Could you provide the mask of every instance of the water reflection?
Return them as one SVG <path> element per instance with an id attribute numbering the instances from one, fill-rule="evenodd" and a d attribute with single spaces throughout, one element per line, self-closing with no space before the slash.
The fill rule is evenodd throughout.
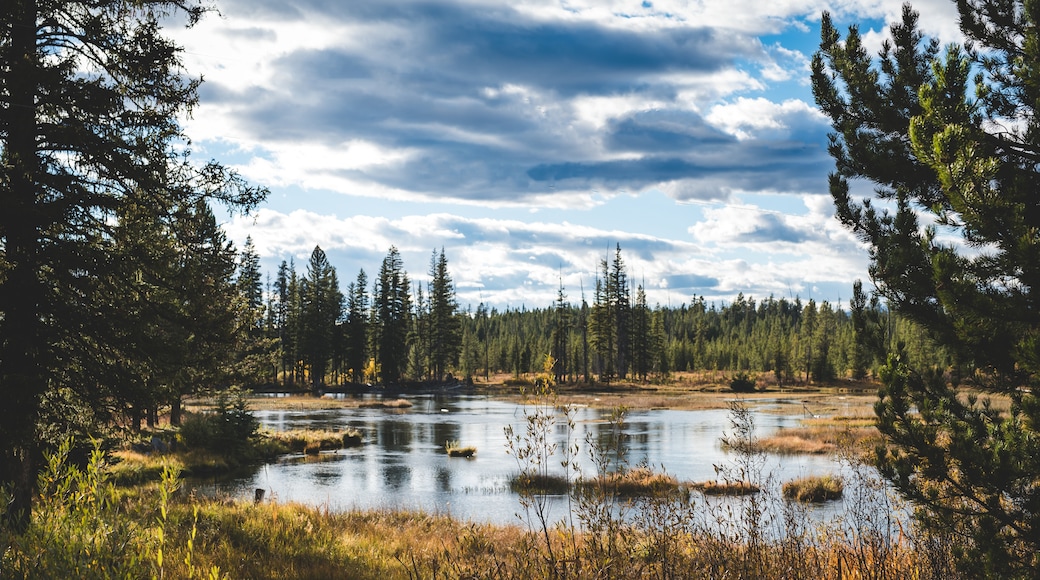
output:
<path id="1" fill-rule="evenodd" d="M 360 447 L 312 457 L 292 456 L 231 481 L 214 485 L 219 491 L 250 499 L 255 488 L 267 489 L 270 495 L 284 501 L 298 501 L 339 509 L 395 508 L 418 509 L 480 521 L 515 523 L 520 505 L 508 486 L 509 478 L 519 470 L 515 457 L 508 454 L 503 428 L 509 425 L 522 434 L 526 409 L 514 403 L 473 396 L 444 397 L 427 395 L 410 399 L 414 406 L 406 411 L 355 408 L 314 411 L 271 410 L 255 413 L 263 426 L 275 430 L 301 429 L 360 430 L 366 442 Z M 719 446 L 719 439 L 730 425 L 727 410 L 651 410 L 631 412 L 626 418 L 624 433 L 625 456 L 630 465 L 645 463 L 689 482 L 715 479 L 715 465 L 733 461 Z M 560 453 L 569 441 L 582 447 L 576 458 L 584 474 L 593 475 L 596 470 L 587 450 L 587 439 L 604 449 L 613 449 L 614 431 L 608 421 L 611 412 L 583 407 L 574 412 L 575 428 L 570 434 L 563 424 L 553 430 Z M 807 475 L 832 472 L 837 468 L 832 458 L 821 456 L 770 457 L 764 469 L 781 481 Z M 756 426 L 761 437 L 781 426 L 795 426 L 802 410 L 796 406 L 755 412 Z M 443 450 L 448 440 L 478 448 L 474 459 L 449 458 Z M 564 473 L 557 460 L 552 461 L 551 470 Z"/>

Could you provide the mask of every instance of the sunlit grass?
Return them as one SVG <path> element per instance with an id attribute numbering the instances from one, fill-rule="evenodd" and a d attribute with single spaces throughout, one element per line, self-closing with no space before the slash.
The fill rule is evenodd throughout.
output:
<path id="1" fill-rule="evenodd" d="M 848 449 L 860 454 L 870 451 L 881 436 L 874 426 L 873 420 L 859 419 L 842 420 L 841 419 L 803 419 L 803 427 L 783 428 L 768 436 L 760 438 L 757 442 L 757 449 L 763 452 L 778 454 L 825 454 L 834 453 L 842 449 Z"/>
<path id="2" fill-rule="evenodd" d="M 803 502 L 823 502 L 842 498 L 844 487 L 844 481 L 839 477 L 828 475 L 822 476 L 810 476 L 801 478 L 784 483 L 782 487 L 782 493 L 785 498 Z"/>
<path id="3" fill-rule="evenodd" d="M 113 482 L 120 485 L 130 485 L 157 481 L 166 465 L 173 467 L 183 474 L 199 476 L 222 473 L 232 470 L 235 466 L 222 456 L 205 450 L 196 450 L 165 453 L 152 453 L 148 454 L 130 450 L 119 450 L 111 452 L 108 470 Z"/>
<path id="4" fill-rule="evenodd" d="M 593 478 L 579 480 L 578 484 L 585 491 L 596 490 L 609 494 L 625 497 L 648 497 L 672 494 L 680 490 L 681 484 L 675 477 L 665 473 L 657 472 L 645 467 L 638 467 Z"/>
<path id="5" fill-rule="evenodd" d="M 471 458 L 475 456 L 477 449 L 475 446 L 462 446 L 459 441 L 448 441 L 445 445 L 445 450 L 449 457 L 454 457 Z"/>
<path id="6" fill-rule="evenodd" d="M 738 524 L 702 511 L 707 504 L 665 497 L 629 504 L 633 517 L 612 519 L 607 526 L 589 528 L 563 522 L 540 528 L 466 522 L 441 514 L 376 510 L 344 512 L 292 503 L 230 501 L 223 498 L 201 499 L 183 491 L 174 494 L 170 475 L 163 482 L 110 490 L 103 471 L 93 459 L 85 472 L 69 462 L 47 472 L 29 530 L 20 534 L 0 525 L 0 545 L 5 547 L 0 566 L 3 578 L 205 577 L 213 569 L 235 578 L 346 578 L 391 580 L 419 578 L 611 578 L 621 580 L 648 578 L 916 578 L 927 580 L 950 577 L 949 568 L 935 563 L 949 562 L 951 552 L 944 544 L 925 541 L 914 546 L 902 533 L 896 539 L 883 534 L 850 539 L 840 526 L 808 531 L 793 520 L 765 535 L 762 520 L 754 517 Z M 603 483 L 668 481 L 649 469 L 637 467 Z M 617 504 L 603 494 L 588 495 L 600 517 L 612 518 Z M 714 482 L 706 488 L 752 491 L 750 484 L 725 485 Z M 151 456 L 124 454 L 124 462 L 152 460 Z M 54 493 L 64 482 L 71 482 L 73 493 Z"/>
<path id="7" fill-rule="evenodd" d="M 339 449 L 345 447 L 360 445 L 362 441 L 361 433 L 353 428 L 345 431 L 317 430 L 299 430 L 277 431 L 262 429 L 260 432 L 261 438 L 265 438 L 284 447 L 284 453 L 295 452 L 306 452 L 310 449 L 313 454 L 323 450 Z"/>
<path id="8" fill-rule="evenodd" d="M 378 400 L 374 401 L 365 401 L 358 404 L 358 408 L 390 409 L 404 409 L 411 408 L 414 404 L 407 400 L 399 398 L 395 400 L 387 401 Z"/>

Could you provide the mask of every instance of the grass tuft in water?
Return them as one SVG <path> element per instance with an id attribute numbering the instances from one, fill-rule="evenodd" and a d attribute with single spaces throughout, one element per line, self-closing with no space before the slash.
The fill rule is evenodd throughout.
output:
<path id="1" fill-rule="evenodd" d="M 830 475 L 812 476 L 801 478 L 784 483 L 782 487 L 782 493 L 785 498 L 797 501 L 811 503 L 819 503 L 841 498 L 844 490 L 844 483 L 841 478 Z"/>

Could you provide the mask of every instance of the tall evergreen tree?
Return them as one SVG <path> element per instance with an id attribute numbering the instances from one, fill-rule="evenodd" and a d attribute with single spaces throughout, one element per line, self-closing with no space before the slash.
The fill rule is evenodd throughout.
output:
<path id="1" fill-rule="evenodd" d="M 217 387 L 230 371 L 230 365 L 242 347 L 243 333 L 237 323 L 248 315 L 250 309 L 242 301 L 234 279 L 236 253 L 206 202 L 200 201 L 182 209 L 175 230 L 180 250 L 178 260 L 174 262 L 178 284 L 177 293 L 180 298 L 175 316 L 165 326 L 175 328 L 179 336 L 169 338 L 163 350 L 184 351 L 167 370 L 162 380 L 168 394 L 163 403 L 171 403 L 171 422 L 179 424 L 181 396 L 192 394 L 200 389 Z"/>
<path id="2" fill-rule="evenodd" d="M 562 384 L 566 379 L 569 358 L 568 354 L 570 326 L 570 306 L 567 302 L 561 278 L 554 310 L 551 335 L 551 355 L 554 365 L 553 371 L 556 384 Z"/>
<path id="3" fill-rule="evenodd" d="M 124 360 L 126 330 L 111 326 L 120 317 L 104 319 L 105 309 L 118 309 L 119 295 L 108 293 L 119 285 L 107 280 L 119 270 L 110 262 L 114 252 L 111 219 L 130 197 L 141 195 L 167 225 L 178 219 L 172 211 L 201 199 L 219 199 L 235 207 L 249 207 L 261 200 L 265 192 L 245 187 L 235 175 L 214 164 L 197 167 L 184 154 L 180 119 L 196 102 L 199 82 L 182 71 L 179 48 L 162 34 L 162 25 L 182 13 L 192 25 L 204 14 L 204 7 L 194 2 L 105 0 L 69 1 L 7 0 L 0 12 L 0 219 L 0 245 L 5 272 L 0 278 L 0 423 L 0 481 L 14 485 L 14 501 L 4 508 L 23 524 L 28 521 L 39 456 L 38 424 L 42 403 L 49 392 L 68 387 L 80 392 L 99 390 Z M 89 400 L 112 402 L 110 398 L 87 396 Z"/>
<path id="4" fill-rule="evenodd" d="M 343 308 L 343 297 L 339 287 L 337 275 L 320 246 L 315 246 L 308 263 L 306 276 L 301 283 L 300 351 L 304 362 L 308 369 L 312 391 L 318 391 L 325 383 L 325 377 L 333 351 L 336 333 L 336 327 L 342 316 Z"/>
<path id="5" fill-rule="evenodd" d="M 303 303 L 302 282 L 295 269 L 294 263 L 290 261 L 288 288 L 288 302 L 286 308 L 286 315 L 283 345 L 283 358 L 286 362 L 288 367 L 288 384 L 296 385 L 303 377 L 303 366 L 301 344 L 303 325 Z"/>
<path id="6" fill-rule="evenodd" d="M 253 243 L 251 236 L 247 236 L 245 243 L 240 253 L 237 280 L 238 289 L 244 300 L 247 311 L 250 315 L 249 324 L 250 332 L 255 334 L 263 325 L 263 293 L 262 274 L 260 270 L 260 258 Z"/>
<path id="7" fill-rule="evenodd" d="M 856 280 L 853 286 L 853 297 L 850 303 L 851 318 L 854 328 L 853 378 L 862 378 L 867 375 L 867 371 L 875 362 L 887 359 L 886 331 L 879 300 L 876 294 L 872 294 L 869 301 L 862 288 L 862 281 Z"/>
<path id="8" fill-rule="evenodd" d="M 356 383 L 360 383 L 364 377 L 364 368 L 368 360 L 369 322 L 369 297 L 367 287 L 367 275 L 362 268 L 358 274 L 356 280 L 348 286 L 347 301 L 345 353 L 345 364 L 351 372 L 351 380 Z"/>
<path id="9" fill-rule="evenodd" d="M 280 354 L 279 361 L 279 372 L 283 378 L 283 382 L 287 380 L 289 365 L 287 354 L 287 325 L 290 291 L 289 293 L 290 267 L 286 261 L 282 260 L 278 269 L 274 285 L 274 293 L 277 297 L 277 302 L 274 321 L 278 338 L 278 345 Z"/>
<path id="10" fill-rule="evenodd" d="M 373 305 L 374 325 L 372 329 L 377 363 L 380 365 L 383 383 L 395 383 L 403 376 L 408 358 L 408 337 L 411 321 L 410 283 L 399 252 L 396 247 L 391 247 L 383 261 L 375 284 Z"/>
<path id="11" fill-rule="evenodd" d="M 439 381 L 443 379 L 447 369 L 457 364 L 462 344 L 461 324 L 459 317 L 454 283 L 450 275 L 443 246 L 438 255 L 435 251 L 431 259 L 430 272 L 431 281 L 429 293 L 430 333 L 430 365 L 434 381 Z"/>
<path id="12" fill-rule="evenodd" d="M 935 531 L 960 538 L 959 566 L 970 577 L 1037 577 L 1040 573 L 1040 407 L 1040 308 L 1033 293 L 1040 283 L 1040 168 L 1040 116 L 1040 2 L 964 0 L 957 2 L 961 29 L 970 45 L 951 45 L 940 55 L 938 41 L 925 39 L 918 26 L 918 16 L 908 5 L 876 60 L 869 55 L 855 26 L 843 40 L 826 13 L 821 23 L 821 46 L 811 65 L 814 96 L 833 126 L 830 151 L 837 164 L 829 183 L 840 221 L 870 247 L 870 276 L 891 310 L 922 327 L 957 359 L 952 382 L 940 370 L 917 367 L 901 352 L 892 353 L 882 375 L 884 385 L 876 412 L 887 444 L 879 453 L 879 465 L 895 487 L 921 507 L 922 520 Z M 1012 400 L 1005 414 L 958 394 L 958 378 L 980 392 L 999 394 Z M 850 180 L 872 181 L 874 197 L 857 203 L 850 192 Z M 946 236 L 959 236 L 961 244 L 948 243 L 938 235 L 940 226 Z"/>
<path id="13" fill-rule="evenodd" d="M 617 244 L 613 263 L 611 267 L 610 280 L 608 287 L 609 298 L 613 305 L 613 312 L 616 338 L 615 365 L 618 376 L 623 379 L 627 377 L 631 344 L 630 328 L 631 302 L 626 270 L 621 254 L 620 244 Z"/>
<path id="14" fill-rule="evenodd" d="M 652 327 L 652 314 L 646 300 L 645 291 L 642 284 L 637 287 L 636 302 L 631 313 L 632 361 L 634 374 L 641 380 L 646 381 L 653 368 L 655 354 Z"/>
<path id="15" fill-rule="evenodd" d="M 817 359 L 817 353 L 815 349 L 818 323 L 816 302 L 811 298 L 802 311 L 801 315 L 798 339 L 798 343 L 800 347 L 801 361 L 802 368 L 805 373 L 805 381 L 809 383 L 814 365 Z"/>
<path id="16" fill-rule="evenodd" d="M 430 367 L 432 341 L 430 333 L 430 313 L 429 304 L 423 291 L 421 284 L 416 284 L 412 302 L 414 306 L 411 317 L 407 341 L 408 347 L 408 367 L 410 375 L 416 380 L 426 380 Z"/>
<path id="17" fill-rule="evenodd" d="M 235 380 L 247 384 L 256 384 L 267 381 L 270 376 L 272 366 L 277 366 L 276 342 L 269 324 L 273 325 L 274 318 L 268 310 L 268 306 L 274 306 L 273 302 L 265 304 L 260 259 L 250 235 L 246 241 L 239 255 L 236 283 L 240 305 L 240 315 L 239 328 L 241 335 L 241 342 L 234 372 Z"/>
<path id="18" fill-rule="evenodd" d="M 601 278 L 597 277 L 595 285 L 594 299 L 589 318 L 589 333 L 591 337 L 590 341 L 595 354 L 594 361 L 602 381 L 608 382 L 615 377 L 615 356 L 617 340 L 617 328 L 615 324 L 616 320 L 614 309 L 616 305 L 612 299 L 613 295 L 608 262 L 605 257 L 600 264 Z"/>

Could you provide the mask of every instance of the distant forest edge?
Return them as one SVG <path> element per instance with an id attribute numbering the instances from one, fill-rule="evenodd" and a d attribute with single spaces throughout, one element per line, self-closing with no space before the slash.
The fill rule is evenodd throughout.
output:
<path id="1" fill-rule="evenodd" d="M 231 380 L 249 386 L 322 389 L 353 384 L 434 383 L 507 373 L 517 376 L 542 371 L 546 354 L 554 360 L 553 372 L 558 383 L 609 383 L 616 380 L 665 382 L 673 372 L 708 371 L 763 374 L 780 385 L 873 377 L 884 362 L 880 353 L 901 349 L 918 368 L 952 369 L 953 363 L 945 350 L 935 345 L 918 326 L 889 312 L 876 298 L 868 299 L 857 281 L 848 309 L 830 303 L 770 297 L 759 300 L 741 295 L 728 304 L 715 304 L 697 296 L 677 307 L 647 304 L 644 288 L 629 281 L 620 246 L 602 259 L 588 296 L 560 286 L 555 303 L 541 308 L 460 308 L 444 250 L 432 252 L 428 282 L 411 284 L 397 248 L 390 248 L 371 284 L 363 268 L 344 290 L 320 246 L 314 249 L 303 272 L 285 260 L 264 287 L 257 254 L 248 238 L 239 259 L 236 283 L 248 312 L 243 345 L 235 359 Z"/>

